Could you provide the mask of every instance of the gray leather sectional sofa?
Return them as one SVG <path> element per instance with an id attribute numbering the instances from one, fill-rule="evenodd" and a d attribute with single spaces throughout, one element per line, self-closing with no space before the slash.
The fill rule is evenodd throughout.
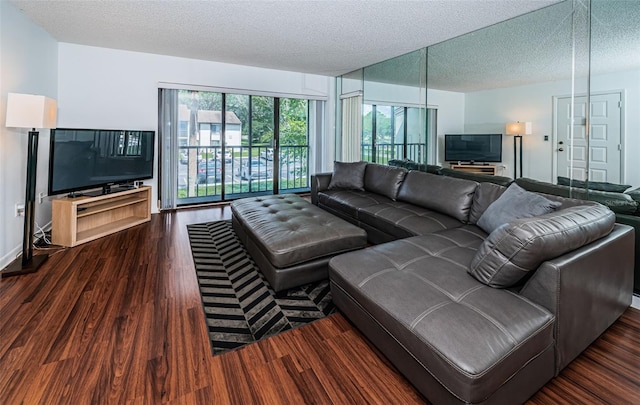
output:
<path id="1" fill-rule="evenodd" d="M 329 272 L 334 303 L 390 361 L 433 403 L 522 403 L 563 369 L 617 319 L 631 303 L 633 271 L 634 228 L 615 223 L 615 216 L 609 209 L 598 203 L 544 195 L 553 206 L 547 214 L 514 220 L 489 232 L 477 224 L 506 199 L 500 199 L 507 191 L 507 187 L 368 163 L 359 188 L 330 188 L 332 174 L 321 174 L 312 177 L 312 203 L 367 230 L 372 247 L 336 256 L 330 261 Z"/>
<path id="2" fill-rule="evenodd" d="M 610 208 L 616 215 L 616 223 L 632 226 L 635 230 L 636 234 L 640 233 L 640 188 L 634 188 L 630 186 L 604 182 L 588 182 L 580 181 L 558 176 L 557 184 L 526 178 L 518 178 L 515 182 L 524 189 L 535 192 L 598 202 Z M 467 179 L 479 182 L 491 182 L 505 186 L 509 186 L 514 180 L 508 177 L 487 175 L 454 170 L 435 165 L 420 164 L 410 160 L 390 159 L 388 165 L 404 168 L 408 170 L 416 170 L 441 175 Z M 635 246 L 634 292 L 640 295 L 640 237 L 637 237 Z"/>

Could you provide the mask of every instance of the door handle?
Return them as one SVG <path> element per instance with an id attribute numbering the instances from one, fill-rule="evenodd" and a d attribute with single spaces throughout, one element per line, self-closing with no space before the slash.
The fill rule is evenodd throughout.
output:
<path id="1" fill-rule="evenodd" d="M 561 147 L 559 148 L 558 149 L 559 152 L 561 152 L 565 150 Z"/>

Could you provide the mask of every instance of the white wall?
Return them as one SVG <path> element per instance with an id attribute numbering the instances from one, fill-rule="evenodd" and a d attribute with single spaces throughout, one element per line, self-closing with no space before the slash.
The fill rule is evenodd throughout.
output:
<path id="1" fill-rule="evenodd" d="M 5 267 L 21 251 L 24 217 L 14 217 L 15 203 L 24 203 L 26 179 L 27 137 L 28 129 L 5 128 L 7 93 L 12 92 L 44 95 L 56 99 L 58 95 L 57 88 L 57 64 L 58 52 L 57 41 L 30 20 L 9 2 L 0 0 L 0 59 L 1 63 L 0 80 L 0 268 Z M 47 192 L 49 142 L 49 130 L 40 129 L 36 193 Z M 36 203 L 36 222 L 41 226 L 47 225 L 51 220 L 51 203 L 46 198 L 42 204 Z"/>
<path id="2" fill-rule="evenodd" d="M 424 106 L 424 93 L 420 87 L 393 84 L 369 81 L 364 81 L 363 99 L 365 104 L 375 104 L 399 106 L 413 106 L 417 107 Z"/>
<path id="3" fill-rule="evenodd" d="M 521 121 L 532 122 L 533 135 L 523 137 L 523 176 L 540 180 L 554 182 L 552 168 L 554 156 L 553 127 L 553 97 L 571 95 L 571 82 L 566 80 L 522 86 L 467 93 L 465 97 L 465 133 L 484 132 L 504 133 L 506 122 Z M 633 163 L 633 159 L 640 150 L 640 115 L 636 113 L 640 108 L 640 71 L 629 71 L 591 77 L 591 93 L 624 90 L 626 97 L 624 132 L 625 151 L 624 155 L 625 169 L 625 183 L 640 187 L 640 172 Z M 503 163 L 507 168 L 506 174 L 513 177 L 513 139 L 506 135 L 503 139 Z M 585 81 L 580 79 L 575 90 L 577 96 L 586 94 Z M 544 135 L 549 135 L 549 141 L 544 141 Z"/>
<path id="4" fill-rule="evenodd" d="M 59 127 L 120 129 L 157 130 L 158 111 L 158 82 L 164 82 L 268 92 L 328 97 L 326 112 L 330 115 L 335 109 L 332 94 L 333 79 L 328 77 L 221 63 L 63 43 L 59 43 L 58 73 Z M 148 182 L 153 188 L 153 200 L 157 202 L 157 173 L 155 178 Z M 332 128 L 327 116 L 325 128 Z M 152 209 L 157 212 L 155 202 Z"/>
<path id="5" fill-rule="evenodd" d="M 552 181 L 552 139 L 553 96 L 566 96 L 571 94 L 571 89 L 569 81 L 551 82 L 538 84 L 466 93 L 465 102 L 465 133 L 505 133 L 505 123 L 515 121 L 532 122 L 533 134 L 523 138 L 523 177 L 529 177 L 544 181 Z M 513 178 L 513 139 L 509 136 L 503 136 L 503 164 L 506 169 L 505 175 Z M 543 141 L 545 135 L 549 135 L 549 141 Z"/>

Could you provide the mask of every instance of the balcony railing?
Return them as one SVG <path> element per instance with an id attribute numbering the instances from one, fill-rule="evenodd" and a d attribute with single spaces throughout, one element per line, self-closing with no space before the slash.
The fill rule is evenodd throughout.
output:
<path id="1" fill-rule="evenodd" d="M 396 159 L 408 159 L 422 163 L 426 157 L 426 145 L 422 143 L 411 143 L 407 144 L 406 157 L 404 153 L 404 144 L 400 143 L 394 144 L 376 144 L 375 151 L 375 163 L 386 164 L 389 160 Z M 374 154 L 373 147 L 371 144 L 362 144 L 361 146 L 362 160 L 372 162 Z"/>
<path id="2" fill-rule="evenodd" d="M 184 203 L 193 198 L 211 197 L 210 200 L 221 200 L 223 192 L 226 199 L 241 197 L 243 194 L 260 193 L 270 193 L 273 189 L 274 172 L 278 175 L 279 191 L 305 190 L 309 188 L 308 151 L 308 146 L 293 145 L 280 147 L 279 169 L 274 171 L 274 162 L 273 149 L 268 146 L 227 146 L 223 152 L 222 147 L 216 146 L 179 146 L 180 163 L 178 170 L 178 199 Z"/>

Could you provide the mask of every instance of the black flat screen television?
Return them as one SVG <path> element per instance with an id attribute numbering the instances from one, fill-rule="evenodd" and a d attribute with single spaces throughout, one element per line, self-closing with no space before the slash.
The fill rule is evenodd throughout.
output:
<path id="1" fill-rule="evenodd" d="M 477 163 L 502 162 L 502 134 L 445 134 L 445 161 L 450 162 L 464 162 Z"/>
<path id="2" fill-rule="evenodd" d="M 81 129 L 57 128 L 51 130 L 50 147 L 48 194 L 53 195 L 66 193 L 75 194 L 80 191 L 101 188 L 103 192 L 109 192 L 111 186 L 124 185 L 140 180 L 153 178 L 154 144 L 155 131 Z"/>

